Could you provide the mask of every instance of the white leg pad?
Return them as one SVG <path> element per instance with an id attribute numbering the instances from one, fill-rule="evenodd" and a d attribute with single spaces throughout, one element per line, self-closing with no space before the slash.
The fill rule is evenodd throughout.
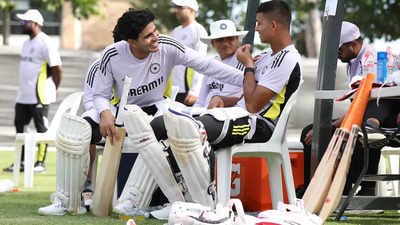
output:
<path id="1" fill-rule="evenodd" d="M 175 157 L 191 196 L 194 201 L 213 208 L 214 202 L 212 197 L 209 193 L 210 179 L 210 169 L 207 158 L 206 159 L 205 149 L 208 144 L 206 140 L 206 134 L 200 122 L 196 121 L 191 117 L 173 110 L 170 110 L 164 114 L 164 121 L 168 136 L 169 143 Z"/>
<path id="2" fill-rule="evenodd" d="M 87 178 L 87 175 L 89 163 L 89 148 L 91 136 L 91 128 L 87 121 L 77 116 L 69 114 L 64 114 L 60 122 L 60 125 L 57 131 L 56 136 L 57 159 L 56 160 L 56 192 L 61 193 L 67 199 L 65 204 L 68 211 L 72 214 L 78 214 L 79 210 L 82 205 L 81 200 L 81 192 L 83 189 L 84 183 Z"/>
<path id="3" fill-rule="evenodd" d="M 149 169 L 146 166 L 140 154 L 139 154 L 129 175 L 128 179 L 121 195 L 117 203 L 121 203 L 124 201 L 132 201 L 133 205 L 138 208 L 148 208 L 150 204 L 151 198 L 157 186 L 157 184 Z"/>
<path id="4" fill-rule="evenodd" d="M 182 192 L 175 179 L 166 157 L 166 152 L 164 152 L 164 146 L 158 142 L 150 125 L 151 118 L 139 107 L 135 105 L 126 105 L 124 112 L 124 123 L 133 148 L 138 150 L 141 157 L 152 175 L 163 192 L 171 203 L 177 201 L 185 201 Z"/>

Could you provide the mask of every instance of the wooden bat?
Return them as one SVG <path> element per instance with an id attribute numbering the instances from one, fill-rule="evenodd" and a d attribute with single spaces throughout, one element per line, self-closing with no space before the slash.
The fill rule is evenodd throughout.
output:
<path id="1" fill-rule="evenodd" d="M 349 133 L 353 124 L 360 126 L 369 97 L 370 92 L 375 75 L 371 74 L 368 74 L 366 80 L 362 81 L 354 99 L 342 123 L 340 128 L 336 129 L 334 134 L 317 168 L 303 197 L 304 206 L 307 211 L 313 213 L 317 213 L 321 208 L 327 195 L 332 183 L 332 179 L 335 173 L 336 166 L 337 166 L 340 159 L 340 156 L 346 152 L 346 144 L 349 140 Z M 346 179 L 346 176 L 341 178 Z M 348 148 L 350 148 L 350 144 Z"/>
<path id="2" fill-rule="evenodd" d="M 107 137 L 102 159 L 101 164 L 100 170 L 96 184 L 96 187 L 93 198 L 93 202 L 92 213 L 97 216 L 108 216 L 112 207 L 112 202 L 116 180 L 117 175 L 119 167 L 120 160 L 123 143 L 126 133 L 125 128 L 118 126 L 122 124 L 121 117 L 121 113 L 123 109 L 127 102 L 128 92 L 130 88 L 132 79 L 126 75 L 124 82 L 124 84 L 121 96 L 121 100 L 119 106 L 119 112 L 116 119 L 116 131 L 120 137 L 119 141 L 115 139 L 113 144 L 111 144 L 110 137 Z"/>
<path id="3" fill-rule="evenodd" d="M 353 100 L 354 107 L 349 110 L 347 119 L 343 121 L 342 126 L 345 130 L 352 126 L 352 130 L 339 164 L 337 169 L 327 196 L 321 209 L 319 215 L 324 222 L 328 217 L 336 208 L 340 201 L 344 188 L 347 178 L 347 176 L 350 165 L 353 152 L 362 121 L 366 106 L 367 105 L 373 81 L 375 77 L 373 74 L 371 75 L 368 74 L 364 85 L 359 87 L 357 98 Z"/>

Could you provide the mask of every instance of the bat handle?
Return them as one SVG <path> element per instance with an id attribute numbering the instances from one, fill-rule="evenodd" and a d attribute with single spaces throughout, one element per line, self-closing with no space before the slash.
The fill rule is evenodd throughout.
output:
<path id="1" fill-rule="evenodd" d="M 125 76 L 124 81 L 123 87 L 121 95 L 121 97 L 119 105 L 120 112 L 124 109 L 124 107 L 127 103 L 127 101 L 128 95 L 132 80 L 132 78 L 128 76 Z M 118 113 L 116 120 L 116 124 L 121 124 L 122 121 L 120 121 L 121 119 L 121 114 L 122 113 Z"/>

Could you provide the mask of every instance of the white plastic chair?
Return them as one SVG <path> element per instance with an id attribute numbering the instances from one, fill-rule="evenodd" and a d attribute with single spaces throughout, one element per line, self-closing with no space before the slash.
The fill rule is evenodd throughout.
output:
<path id="1" fill-rule="evenodd" d="M 232 156 L 253 157 L 264 157 L 267 163 L 269 176 L 269 180 L 271 192 L 272 205 L 275 210 L 279 201 L 283 201 L 283 196 L 281 170 L 281 166 L 282 164 L 283 171 L 289 203 L 294 204 L 296 199 L 294 183 L 286 137 L 287 125 L 290 113 L 296 101 L 298 92 L 302 85 L 303 81 L 301 81 L 298 89 L 292 94 L 281 113 L 272 135 L 269 141 L 265 143 L 248 143 L 236 145 L 234 146 L 216 151 L 217 163 L 217 207 L 226 207 L 230 198 L 231 184 L 232 160 Z"/>
<path id="2" fill-rule="evenodd" d="M 396 147 L 384 146 L 381 151 L 381 156 L 379 164 L 378 174 L 400 174 L 400 169 L 399 167 L 400 163 L 400 148 Z M 399 197 L 400 186 L 400 182 L 397 180 L 393 180 L 389 181 L 378 181 L 376 185 L 376 191 L 378 196 L 395 197 Z"/>
<path id="3" fill-rule="evenodd" d="M 74 115 L 76 115 L 81 103 L 83 92 L 75 92 L 66 97 L 61 103 L 58 108 L 55 115 L 51 121 L 49 129 L 44 133 L 16 133 L 16 148 L 14 158 L 14 171 L 13 173 L 15 186 L 18 186 L 19 180 L 20 168 L 21 154 L 22 146 L 25 145 L 24 180 L 24 187 L 33 187 L 33 178 L 34 158 L 36 150 L 36 144 L 43 143 L 50 144 L 55 143 L 56 135 L 56 131 L 60 123 L 61 118 L 64 113 L 68 112 Z"/>

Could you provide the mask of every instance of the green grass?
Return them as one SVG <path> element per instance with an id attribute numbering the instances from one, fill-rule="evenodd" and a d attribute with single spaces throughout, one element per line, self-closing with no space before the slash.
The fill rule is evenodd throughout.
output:
<path id="1" fill-rule="evenodd" d="M 52 224 L 56 225 L 73 224 L 115 224 L 115 225 L 127 223 L 121 220 L 115 215 L 111 217 L 102 218 L 96 217 L 89 213 L 79 216 L 73 216 L 69 215 L 61 216 L 40 216 L 37 212 L 38 208 L 50 204 L 49 195 L 55 191 L 55 186 L 56 182 L 55 175 L 55 152 L 50 152 L 46 161 L 48 172 L 45 174 L 35 174 L 34 184 L 34 188 L 23 188 L 23 172 L 20 178 L 21 187 L 18 192 L 0 193 L 0 225 L 16 225 L 20 224 L 27 225 L 35 225 Z M 395 211 L 385 211 L 385 214 L 375 215 L 347 215 L 349 220 L 337 222 L 332 218 L 324 224 L 331 225 L 353 225 L 357 224 L 374 225 L 378 225 L 400 224 L 400 215 Z M 0 152 L 0 169 L 10 165 L 13 156 L 13 152 Z M 163 224 L 167 221 L 159 221 L 148 219 L 144 220 L 136 220 L 137 225 L 154 225 Z M 0 179 L 12 179 L 12 174 L 0 172 Z"/>

